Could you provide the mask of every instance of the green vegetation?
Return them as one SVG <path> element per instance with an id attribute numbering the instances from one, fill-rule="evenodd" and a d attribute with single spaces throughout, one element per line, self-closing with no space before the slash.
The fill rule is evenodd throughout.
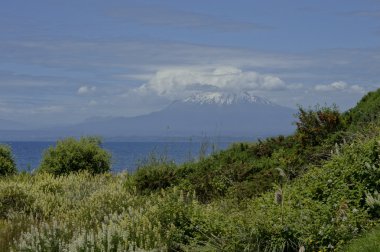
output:
<path id="1" fill-rule="evenodd" d="M 344 248 L 344 251 L 351 252 L 379 252 L 380 250 L 380 228 L 376 227 L 375 229 L 356 239 L 351 242 L 348 246 Z"/>
<path id="2" fill-rule="evenodd" d="M 353 108 L 347 112 L 345 113 L 345 117 L 351 122 L 351 126 L 356 127 L 361 127 L 361 126 L 366 124 L 366 123 L 374 121 L 378 119 L 380 115 L 380 100 L 379 91 L 374 91 L 376 92 L 370 92 L 362 98 L 360 102 Z"/>
<path id="3" fill-rule="evenodd" d="M 16 167 L 12 153 L 11 148 L 5 145 L 0 145 L 0 177 L 3 176 L 8 175 L 15 174 L 17 170 Z"/>
<path id="4" fill-rule="evenodd" d="M 341 116 L 338 110 L 335 106 L 331 108 L 327 107 L 323 107 L 321 108 L 317 106 L 314 110 L 310 109 L 306 110 L 302 108 L 299 108 L 298 117 L 298 122 L 296 122 L 297 128 L 297 136 L 303 146 L 313 145 L 313 146 L 321 144 L 330 134 L 340 130 L 344 129 L 344 124 Z"/>
<path id="5" fill-rule="evenodd" d="M 227 149 L 202 158 L 198 161 L 177 165 L 164 159 L 155 158 L 144 164 L 133 174 L 122 173 L 114 174 L 106 173 L 109 169 L 109 155 L 100 148 L 100 142 L 91 138 L 84 138 L 78 141 L 70 139 L 59 142 L 56 148 L 46 151 L 40 170 L 35 174 L 20 174 L 0 177 L 0 251 L 216 251 L 376 251 L 379 243 L 380 197 L 380 124 L 377 117 L 361 117 L 357 115 L 375 113 L 380 106 L 380 90 L 368 95 L 352 110 L 341 115 L 335 107 L 319 107 L 299 110 L 296 131 L 293 135 L 274 137 L 252 143 L 235 143 Z"/>
<path id="6" fill-rule="evenodd" d="M 41 163 L 39 170 L 41 172 L 45 172 L 57 175 L 67 174 L 71 172 L 88 171 L 94 174 L 102 173 L 110 171 L 111 163 L 111 155 L 100 147 L 101 143 L 100 139 L 96 137 L 82 137 L 79 141 L 74 138 L 69 138 L 58 141 L 55 147 L 51 147 L 45 151 Z"/>

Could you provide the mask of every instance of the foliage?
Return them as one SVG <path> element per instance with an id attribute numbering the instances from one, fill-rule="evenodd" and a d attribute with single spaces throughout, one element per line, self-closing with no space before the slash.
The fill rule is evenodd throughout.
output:
<path id="1" fill-rule="evenodd" d="M 194 194 L 186 193 L 175 188 L 153 195 L 141 196 L 133 189 L 125 185 L 131 182 L 129 175 L 125 174 L 114 175 L 104 174 L 94 176 L 85 172 L 58 177 L 45 173 L 12 177 L 0 181 L 4 188 L 10 188 L 17 183 L 18 190 L 23 192 L 21 202 L 25 202 L 25 198 L 33 200 L 28 201 L 27 209 L 8 206 L 5 210 L 10 213 L 1 217 L 6 226 L 0 227 L 10 231 L 10 226 L 31 225 L 17 230 L 12 231 L 13 238 L 7 231 L 7 237 L 0 240 L 0 250 L 10 246 L 9 241 L 17 240 L 13 247 L 17 250 L 28 251 L 73 251 L 94 248 L 100 251 L 118 251 L 109 248 L 117 246 L 122 252 L 126 249 L 134 250 L 143 249 L 147 250 L 154 249 L 178 248 L 186 244 L 199 235 L 200 229 L 204 230 L 209 228 L 213 229 L 213 223 L 209 223 L 204 215 L 203 209 L 198 203 Z M 21 217 L 26 216 L 27 221 Z"/>
<path id="2" fill-rule="evenodd" d="M 64 139 L 57 142 L 55 147 L 51 147 L 45 151 L 38 171 L 51 173 L 57 175 L 86 170 L 93 174 L 102 173 L 109 171 L 111 166 L 111 155 L 105 150 L 101 148 L 101 140 L 96 137 L 83 137 L 78 140 L 71 138 Z"/>
<path id="3" fill-rule="evenodd" d="M 31 208 L 35 198 L 28 193 L 26 188 L 20 187 L 18 183 L 11 183 L 7 184 L 0 184 L 0 218 L 4 218 L 8 216 L 8 214 L 15 212 L 23 212 L 27 213 L 31 211 Z"/>
<path id="4" fill-rule="evenodd" d="M 350 121 L 351 127 L 360 127 L 364 126 L 370 122 L 379 120 L 380 102 L 380 89 L 376 90 L 377 91 L 370 92 L 363 97 L 354 108 L 350 109 L 348 112 L 344 113 L 344 116 L 349 123 Z"/>
<path id="5" fill-rule="evenodd" d="M 311 251 L 325 249 L 329 247 L 339 247 L 367 226 L 367 221 L 372 218 L 367 212 L 369 205 L 364 202 L 365 191 L 373 191 L 380 178 L 380 172 L 367 167 L 366 163 L 379 168 L 380 163 L 378 145 L 377 141 L 373 140 L 365 143 L 358 142 L 343 149 L 340 154 L 336 154 L 332 160 L 325 163 L 321 168 L 315 167 L 293 183 L 284 186 L 284 203 L 285 211 L 281 211 L 271 199 L 272 195 L 268 194 L 252 202 L 248 212 L 254 220 L 252 224 L 255 230 L 260 227 L 257 235 L 267 242 L 260 246 L 264 249 L 274 247 L 280 237 L 283 246 L 297 249 L 302 246 Z M 285 219 L 282 224 L 278 219 Z M 290 231 L 292 236 L 288 237 Z"/>
<path id="6" fill-rule="evenodd" d="M 320 144 L 330 134 L 344 128 L 344 124 L 341 115 L 338 110 L 336 106 L 330 107 L 321 107 L 317 106 L 314 110 L 310 109 L 306 110 L 300 107 L 297 116 L 298 120 L 296 123 L 297 127 L 297 131 L 296 135 L 303 146 L 309 146 L 307 145 L 315 146 Z"/>
<path id="7" fill-rule="evenodd" d="M 138 191 L 142 193 L 147 193 L 172 186 L 176 183 L 177 178 L 176 174 L 177 170 L 177 167 L 173 161 L 169 161 L 165 156 L 154 154 L 149 155 L 149 156 L 145 162 L 141 163 L 134 174 L 135 185 Z"/>
<path id="8" fill-rule="evenodd" d="M 377 190 L 376 189 L 373 193 L 367 192 L 366 195 L 366 202 L 369 207 L 369 214 L 370 212 L 373 216 L 380 217 L 380 196 Z M 373 167 L 375 171 L 377 170 L 377 167 Z"/>
<path id="9" fill-rule="evenodd" d="M 342 250 L 342 251 L 351 252 L 379 252 L 380 250 L 380 238 L 379 240 L 380 234 L 380 228 L 377 226 L 372 230 L 364 235 L 350 242 L 349 245 L 345 246 Z"/>
<path id="10" fill-rule="evenodd" d="M 368 227 L 373 219 L 377 218 L 376 212 L 371 213 L 371 202 L 365 200 L 368 194 L 374 195 L 380 179 L 379 139 L 368 140 L 364 139 L 343 147 L 328 161 L 321 167 L 314 167 L 302 176 L 290 183 L 286 180 L 279 180 L 287 176 L 284 171 L 276 169 L 282 199 L 280 203 L 273 200 L 274 195 L 279 190 L 277 186 L 258 197 L 238 203 L 231 198 L 226 197 L 210 200 L 208 204 L 202 204 L 203 199 L 194 192 L 173 186 L 146 194 L 141 195 L 137 189 L 135 175 L 121 174 L 117 175 L 103 174 L 94 176 L 89 173 L 80 173 L 59 177 L 43 173 L 35 175 L 21 175 L 4 179 L 0 183 L 4 188 L 16 188 L 12 195 L 20 195 L 15 208 L 9 205 L 3 218 L 17 226 L 21 219 L 14 216 L 30 216 L 29 226 L 13 233 L 17 242 L 13 245 L 16 250 L 31 251 L 43 248 L 47 251 L 58 249 L 62 251 L 81 251 L 92 248 L 102 251 L 132 250 L 143 249 L 198 251 L 204 249 L 214 251 L 292 251 L 304 246 L 307 250 L 322 250 L 331 247 L 338 248 Z M 2 190 L 3 195 L 8 195 L 7 190 Z"/>
<path id="11" fill-rule="evenodd" d="M 366 201 L 366 192 L 374 192 L 380 180 L 379 138 L 374 140 L 358 141 L 341 149 L 339 153 L 335 153 L 332 160 L 328 161 L 321 167 L 313 167 L 303 176 L 280 187 L 276 186 L 272 191 L 252 200 L 246 204 L 244 208 L 240 205 L 236 206 L 227 202 L 217 204 L 214 211 L 227 212 L 224 218 L 236 218 L 233 226 L 227 227 L 234 232 L 224 236 L 220 236 L 217 240 L 225 241 L 223 249 L 227 251 L 297 251 L 302 247 L 309 251 L 322 251 L 342 248 L 343 245 L 371 225 L 373 220 L 377 220 L 377 215 L 367 211 L 372 208 L 371 202 Z M 216 239 L 212 238 L 207 243 L 214 244 Z M 278 193 L 281 193 L 281 200 L 278 200 Z M 219 246 L 217 250 L 223 250 Z"/>
<path id="12" fill-rule="evenodd" d="M 15 174 L 17 170 L 16 171 L 16 166 L 14 160 L 11 149 L 8 146 L 4 145 L 0 145 L 0 176 Z"/>
<path id="13" fill-rule="evenodd" d="M 283 162 L 290 167 L 294 165 L 290 159 L 286 159 L 279 160 L 276 158 L 277 152 L 283 153 L 283 150 L 293 146 L 293 139 L 289 137 L 280 136 L 258 141 L 257 143 L 238 143 L 233 145 L 228 149 L 213 154 L 207 158 L 203 158 L 196 162 L 189 162 L 182 165 L 178 166 L 171 162 L 162 162 L 146 165 L 139 168 L 135 173 L 135 185 L 139 192 L 148 193 L 172 186 L 177 186 L 188 192 L 195 191 L 200 201 L 205 202 L 209 202 L 214 199 L 226 196 L 232 197 L 240 200 L 258 195 L 272 188 L 272 183 L 278 180 L 278 173 L 276 169 Z"/>

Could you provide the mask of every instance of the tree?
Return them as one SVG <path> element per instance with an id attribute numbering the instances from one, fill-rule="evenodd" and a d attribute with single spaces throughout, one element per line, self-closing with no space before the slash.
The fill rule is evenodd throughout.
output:
<path id="1" fill-rule="evenodd" d="M 0 145 L 0 176 L 2 176 L 14 174 L 18 171 L 17 170 L 14 159 L 12 153 L 12 152 L 10 147 L 6 145 Z"/>
<path id="2" fill-rule="evenodd" d="M 310 109 L 306 110 L 299 106 L 299 112 L 297 113 L 298 121 L 296 122 L 297 130 L 296 135 L 300 141 L 303 146 L 315 146 L 319 144 L 330 134 L 344 128 L 344 124 L 341 115 L 336 106 L 328 107 L 322 107 L 316 106 L 314 110 L 309 108 Z"/>
<path id="3" fill-rule="evenodd" d="M 103 173 L 109 171 L 111 167 L 111 154 L 105 150 L 101 148 L 101 140 L 97 137 L 83 137 L 78 140 L 74 138 L 69 138 L 57 141 L 56 146 L 48 148 L 44 153 L 39 170 L 40 171 L 51 173 L 56 175 L 67 174 L 73 172 L 83 171 L 86 170 L 93 174 Z"/>

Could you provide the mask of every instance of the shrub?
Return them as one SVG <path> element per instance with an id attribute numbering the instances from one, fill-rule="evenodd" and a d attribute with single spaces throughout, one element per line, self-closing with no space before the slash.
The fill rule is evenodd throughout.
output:
<path id="1" fill-rule="evenodd" d="M 136 183 L 136 187 L 138 191 L 143 193 L 147 193 L 172 186 L 178 183 L 177 167 L 174 163 L 164 163 L 157 166 L 147 166 L 139 168 L 134 174 L 134 178 Z"/>
<path id="2" fill-rule="evenodd" d="M 5 145 L 0 145 L 0 176 L 2 176 L 16 173 L 17 170 L 16 167 L 12 153 L 11 148 Z"/>
<path id="3" fill-rule="evenodd" d="M 379 240 L 380 234 L 380 227 L 378 226 L 368 232 L 364 233 L 364 235 L 353 240 L 341 251 L 354 252 L 378 252 L 380 247 L 380 238 Z"/>
<path id="4" fill-rule="evenodd" d="M 248 204 L 247 211 L 242 216 L 250 222 L 246 227 L 251 227 L 242 230 L 241 234 L 234 237 L 225 237 L 220 239 L 231 240 L 236 239 L 237 243 L 241 243 L 243 247 L 249 246 L 258 251 L 296 251 L 302 246 L 308 251 L 327 251 L 340 248 L 351 239 L 367 228 L 373 218 L 369 209 L 376 209 L 377 200 L 376 189 L 380 180 L 380 173 L 379 142 L 379 138 L 365 142 L 358 141 L 342 148 L 341 152 L 334 155 L 331 160 L 327 161 L 320 167 L 312 167 L 302 176 L 290 183 L 286 184 L 281 188 L 282 198 L 281 202 L 272 200 L 277 193 L 273 191 L 253 200 Z M 373 217 L 377 218 L 377 212 Z"/>
<path id="5" fill-rule="evenodd" d="M 344 115 L 345 119 L 351 124 L 351 127 L 361 127 L 366 124 L 370 122 L 376 121 L 379 119 L 380 103 L 380 89 L 376 90 L 367 94 L 359 101 L 357 105 L 348 111 Z"/>
<path id="6" fill-rule="evenodd" d="M 23 212 L 27 213 L 31 211 L 32 205 L 35 199 L 28 192 L 26 188 L 20 186 L 16 183 L 5 183 L 0 185 L 0 218 L 7 218 L 9 214 L 17 212 Z"/>
<path id="7" fill-rule="evenodd" d="M 344 128 L 344 123 L 341 115 L 338 110 L 336 106 L 331 107 L 321 107 L 317 106 L 315 110 L 311 109 L 306 110 L 300 107 L 297 115 L 298 119 L 298 122 L 296 122 L 297 128 L 297 135 L 300 141 L 303 146 L 315 146 L 320 144 L 328 135 Z"/>
<path id="8" fill-rule="evenodd" d="M 106 216 L 102 225 L 95 229 L 85 230 L 77 229 L 70 231 L 72 227 L 66 223 L 61 223 L 55 220 L 51 223 L 44 223 L 38 227 L 34 226 L 27 232 L 22 234 L 19 241 L 15 246 L 17 251 L 61 251 L 65 252 L 76 251 L 161 251 L 167 251 L 158 232 L 161 231 L 159 227 L 153 225 L 147 220 L 136 219 L 142 227 L 136 232 L 132 230 L 130 225 L 125 218 L 126 214 L 121 215 L 114 215 Z"/>
<path id="9" fill-rule="evenodd" d="M 58 141 L 55 147 L 51 147 L 45 151 L 39 170 L 57 175 L 63 174 L 67 174 L 71 172 L 76 172 L 85 170 L 93 174 L 103 173 L 109 171 L 111 166 L 111 155 L 105 150 L 101 148 L 101 140 L 96 137 L 83 137 L 78 140 L 70 138 Z"/>

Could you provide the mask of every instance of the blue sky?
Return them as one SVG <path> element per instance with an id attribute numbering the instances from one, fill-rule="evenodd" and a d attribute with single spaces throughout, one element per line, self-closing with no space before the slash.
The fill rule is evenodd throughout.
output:
<path id="1" fill-rule="evenodd" d="M 353 106 L 367 92 L 380 87 L 380 0 L 260 1 L 224 1 L 220 0 L 166 1 L 149 1 L 43 0 L 28 1 L 12 0 L 2 0 L 0 6 L 0 118 L 38 125 L 79 122 L 87 118 L 101 116 L 133 116 L 161 109 L 174 100 L 183 98 L 196 92 L 215 91 L 248 91 L 282 105 L 291 107 L 335 103 L 343 110 Z"/>

